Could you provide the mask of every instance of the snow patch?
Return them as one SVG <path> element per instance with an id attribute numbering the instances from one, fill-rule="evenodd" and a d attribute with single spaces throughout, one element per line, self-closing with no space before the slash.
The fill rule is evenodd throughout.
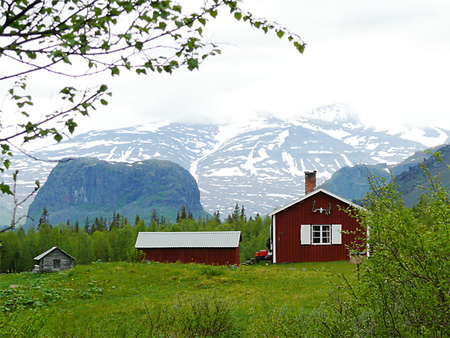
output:
<path id="1" fill-rule="evenodd" d="M 286 162 L 288 166 L 288 170 L 291 174 L 293 176 L 300 176 L 303 174 L 297 167 L 296 163 L 294 159 L 290 154 L 285 151 L 282 154 L 282 158 L 284 162 Z"/>
<path id="2" fill-rule="evenodd" d="M 352 163 L 345 154 L 341 154 L 341 156 L 342 156 L 344 160 L 347 165 L 347 166 L 352 167 L 353 167 L 353 164 Z"/>
<path id="3" fill-rule="evenodd" d="M 134 128 L 136 132 L 155 132 L 159 130 L 161 128 L 169 125 L 171 123 L 167 122 L 164 122 L 160 121 L 162 122 L 157 122 L 145 124 L 137 126 Z"/>
<path id="4" fill-rule="evenodd" d="M 234 176 L 246 176 L 246 174 L 241 171 L 238 167 L 232 167 L 230 168 L 222 168 L 211 173 L 207 174 L 206 173 L 202 176 L 209 177 L 215 177 Z"/>
<path id="5" fill-rule="evenodd" d="M 257 170 L 255 166 L 256 163 L 263 161 L 269 157 L 266 152 L 265 149 L 262 148 L 258 151 L 259 157 L 254 157 L 254 152 L 257 146 L 258 146 L 258 142 L 252 149 L 250 153 L 247 158 L 247 161 L 243 164 L 241 165 L 241 169 L 242 168 L 249 171 L 251 175 L 256 175 L 258 174 Z"/>
<path id="6" fill-rule="evenodd" d="M 336 130 L 326 129 L 320 129 L 318 130 L 336 139 L 341 140 L 345 137 L 351 135 L 350 133 L 345 131 L 341 129 Z"/>
<path id="7" fill-rule="evenodd" d="M 429 137 L 425 136 L 425 132 L 421 130 L 415 129 L 410 129 L 403 132 L 400 136 L 403 139 L 418 142 L 428 147 L 437 146 L 443 144 L 447 141 L 449 137 L 445 132 L 438 128 L 431 128 L 439 134 L 437 137 Z"/>
<path id="8" fill-rule="evenodd" d="M 280 148 L 283 143 L 284 143 L 286 139 L 289 135 L 289 130 L 285 130 L 281 132 L 274 141 L 278 144 L 276 145 Z"/>

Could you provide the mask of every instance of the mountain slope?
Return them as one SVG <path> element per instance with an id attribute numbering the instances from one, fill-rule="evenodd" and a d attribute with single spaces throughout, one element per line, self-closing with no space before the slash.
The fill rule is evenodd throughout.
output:
<path id="1" fill-rule="evenodd" d="M 29 209 L 29 217 L 26 226 L 32 224 L 31 218 L 36 226 L 45 206 L 49 213 L 49 220 L 52 225 L 69 220 L 73 225 L 77 220 L 81 224 L 85 224 L 86 216 L 92 221 L 97 217 L 111 218 L 114 212 L 127 217 L 131 221 L 138 213 L 141 218 L 149 221 L 155 208 L 160 216 L 173 221 L 183 205 L 197 217 L 206 215 L 200 203 L 200 194 L 194 178 L 182 167 L 169 161 L 151 160 L 136 162 L 131 164 L 123 163 L 112 163 L 92 158 L 75 158 L 61 161 L 51 172 L 45 184 L 39 191 Z"/>
<path id="2" fill-rule="evenodd" d="M 36 158 L 56 160 L 66 157 L 93 157 L 104 160 L 129 163 L 150 159 L 168 160 L 177 163 L 192 174 L 197 181 L 201 194 L 201 203 L 210 214 L 218 210 L 223 216 L 232 211 L 236 203 L 244 205 L 248 215 L 271 212 L 275 207 L 288 203 L 304 193 L 304 170 L 317 170 L 318 185 L 324 182 L 335 172 L 344 167 L 362 163 L 369 165 L 384 163 L 390 165 L 399 163 L 419 150 L 450 141 L 450 131 L 438 128 L 432 128 L 421 130 L 405 128 L 397 131 L 379 130 L 361 125 L 345 106 L 335 105 L 314 110 L 310 115 L 286 119 L 277 118 L 269 114 L 259 115 L 250 120 L 231 125 L 197 125 L 166 123 L 155 123 L 139 126 L 106 131 L 91 132 L 77 136 L 70 140 L 32 152 Z M 30 190 L 36 177 L 43 183 L 56 163 L 38 162 L 18 154 L 10 167 L 20 169 L 18 190 L 23 195 Z M 4 200 L 3 207 L 12 211 L 11 201 Z"/>
<path id="3" fill-rule="evenodd" d="M 409 170 L 401 173 L 394 178 L 395 183 L 399 186 L 402 193 L 405 206 L 408 207 L 412 206 L 418 203 L 422 194 L 427 194 L 433 191 L 433 189 L 429 175 L 437 178 L 445 189 L 450 193 L 450 169 L 448 165 L 450 162 L 450 145 L 447 145 L 438 149 L 440 152 L 443 162 L 438 160 L 438 158 L 434 156 L 430 156 L 423 161 L 423 165 L 419 164 L 409 168 Z"/>
<path id="4" fill-rule="evenodd" d="M 450 191 L 450 168 L 444 163 L 450 163 L 450 145 L 430 148 L 428 154 L 423 151 L 417 152 L 400 163 L 396 165 L 387 165 L 385 164 L 345 167 L 335 172 L 330 179 L 326 181 L 323 185 L 326 189 L 347 199 L 359 202 L 369 190 L 369 185 L 367 179 L 370 175 L 390 180 L 391 171 L 394 177 L 394 181 L 398 186 L 403 195 L 405 206 L 410 207 L 418 203 L 420 199 L 420 195 L 429 192 L 431 188 L 430 179 L 424 167 L 428 170 L 431 176 L 438 177 L 444 188 Z M 439 151 L 443 162 L 439 161 L 434 153 Z"/>

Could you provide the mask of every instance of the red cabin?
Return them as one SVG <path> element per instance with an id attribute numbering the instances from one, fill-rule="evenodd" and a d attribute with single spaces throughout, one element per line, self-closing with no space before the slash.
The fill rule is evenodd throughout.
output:
<path id="1" fill-rule="evenodd" d="M 360 233 L 354 234 L 359 226 L 358 221 L 344 210 L 350 207 L 357 208 L 362 208 L 324 189 L 315 189 L 316 171 L 306 173 L 305 195 L 289 204 L 271 213 L 272 220 L 271 239 L 273 263 L 304 262 L 319 262 L 344 260 L 349 259 L 349 247 Z"/>
<path id="2" fill-rule="evenodd" d="M 143 251 L 145 255 L 144 260 L 160 262 L 167 262 L 172 263 L 176 262 L 187 263 L 200 263 L 212 265 L 239 265 L 239 243 L 241 240 L 241 235 L 240 231 L 216 231 L 214 232 L 139 232 L 136 242 L 135 248 Z"/>

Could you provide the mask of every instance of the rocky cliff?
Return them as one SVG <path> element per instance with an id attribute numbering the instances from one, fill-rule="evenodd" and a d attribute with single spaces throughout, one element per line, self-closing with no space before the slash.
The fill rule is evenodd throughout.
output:
<path id="1" fill-rule="evenodd" d="M 196 181 L 189 172 L 178 165 L 169 161 L 157 160 L 149 160 L 130 163 L 109 162 L 91 158 L 74 158 L 62 160 L 51 172 L 46 182 L 39 191 L 29 209 L 26 226 L 37 225 L 44 208 L 48 210 L 50 224 L 56 224 L 69 220 L 72 224 L 78 220 L 83 226 L 87 216 L 92 222 L 96 217 L 111 218 L 114 212 L 127 217 L 131 221 L 137 215 L 149 222 L 154 209 L 162 216 L 173 221 L 183 205 L 196 216 L 206 214 L 200 202 L 200 194 Z"/>

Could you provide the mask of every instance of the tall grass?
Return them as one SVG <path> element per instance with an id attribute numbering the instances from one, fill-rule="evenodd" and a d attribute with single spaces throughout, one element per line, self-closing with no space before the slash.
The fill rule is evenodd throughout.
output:
<path id="1" fill-rule="evenodd" d="M 0 279 L 0 336 L 5 337 L 256 337 L 308 336 L 313 331 L 308 331 L 314 324 L 315 313 L 322 303 L 328 301 L 328 295 L 339 280 L 339 275 L 344 273 L 347 279 L 356 279 L 355 267 L 346 262 L 313 263 L 243 266 L 236 270 L 228 269 L 223 266 L 211 266 L 192 264 L 128 263 L 99 263 L 77 267 L 68 271 L 51 274 L 33 274 L 29 273 L 2 275 Z"/>

